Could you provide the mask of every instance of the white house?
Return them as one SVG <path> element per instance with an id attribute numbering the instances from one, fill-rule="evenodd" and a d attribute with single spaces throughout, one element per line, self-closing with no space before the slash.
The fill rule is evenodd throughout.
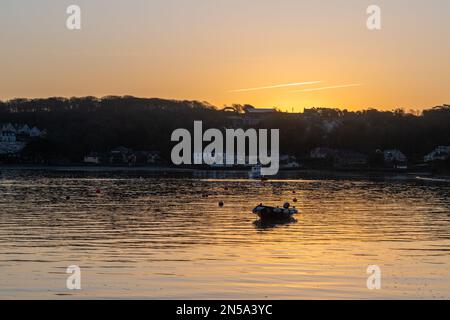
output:
<path id="1" fill-rule="evenodd" d="M 17 131 L 17 133 L 22 135 L 26 135 L 30 136 L 31 131 L 30 127 L 26 124 L 24 125 L 19 125 Z"/>
<path id="2" fill-rule="evenodd" d="M 281 155 L 280 158 L 280 168 L 285 169 L 297 169 L 301 168 L 301 165 L 297 160 L 295 156 L 287 155 Z"/>
<path id="3" fill-rule="evenodd" d="M 259 109 L 252 107 L 248 106 L 244 108 L 244 114 L 242 118 L 240 119 L 241 125 L 248 126 L 256 126 L 262 122 L 266 117 L 276 114 L 278 112 L 276 109 L 272 108 L 257 108 Z"/>
<path id="4" fill-rule="evenodd" d="M 100 156 L 99 158 L 98 154 L 93 153 L 84 157 L 84 163 L 91 164 L 99 164 L 100 162 Z"/>
<path id="5" fill-rule="evenodd" d="M 0 138 L 0 142 L 5 143 L 15 143 L 16 141 L 16 134 L 14 131 L 2 130 L 1 133 Z"/>
<path id="6" fill-rule="evenodd" d="M 44 131 L 42 131 L 36 127 L 31 128 L 26 124 L 16 124 L 14 125 L 10 123 L 6 123 L 4 124 L 0 124 L 0 133 L 3 132 L 11 132 L 15 134 L 16 135 L 28 136 L 33 138 L 40 137 L 45 133 L 45 129 Z"/>
<path id="7" fill-rule="evenodd" d="M 426 162 L 430 162 L 440 160 L 446 160 L 450 158 L 450 146 L 439 146 L 433 151 L 424 157 L 424 161 Z"/>
<path id="8" fill-rule="evenodd" d="M 0 125 L 0 154 L 14 154 L 20 152 L 25 147 L 25 143 L 17 141 L 16 130 L 12 124 L 11 123 Z"/>
<path id="9" fill-rule="evenodd" d="M 41 130 L 36 127 L 33 127 L 30 131 L 29 133 L 30 137 L 40 137 L 41 135 Z"/>
<path id="10" fill-rule="evenodd" d="M 273 108 L 252 108 L 248 107 L 244 110 L 246 114 L 253 114 L 264 115 L 277 113 L 277 110 Z"/>
<path id="11" fill-rule="evenodd" d="M 22 138 L 27 137 L 35 138 L 41 136 L 43 132 L 35 127 L 32 129 L 27 125 L 14 125 L 10 123 L 6 123 L 4 124 L 0 124 L 0 154 L 14 154 L 18 153 L 24 149 L 26 145 L 26 138 L 25 140 Z"/>
<path id="12" fill-rule="evenodd" d="M 407 162 L 408 159 L 407 158 L 401 151 L 396 149 L 391 149 L 393 150 L 386 150 L 383 152 L 384 156 L 384 161 L 390 163 L 397 162 L 401 163 L 402 162 Z"/>
<path id="13" fill-rule="evenodd" d="M 10 132 L 17 133 L 17 131 L 15 127 L 10 123 L 6 123 L 8 124 L 2 124 L 0 127 L 0 128 L 2 132 L 5 131 Z"/>

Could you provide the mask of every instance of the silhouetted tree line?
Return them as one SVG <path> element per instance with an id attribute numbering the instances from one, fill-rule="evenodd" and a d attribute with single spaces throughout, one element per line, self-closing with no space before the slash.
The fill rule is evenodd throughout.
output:
<path id="1" fill-rule="evenodd" d="M 425 110 L 419 115 L 407 113 L 400 109 L 393 111 L 379 111 L 374 109 L 352 112 L 345 110 L 320 108 L 309 110 L 309 112 L 295 117 L 285 114 L 280 115 L 279 119 L 271 121 L 273 127 L 283 128 L 281 143 L 283 149 L 295 150 L 294 153 L 301 154 L 317 146 L 352 150 L 370 154 L 377 150 L 398 149 L 411 158 L 422 159 L 423 155 L 433 150 L 438 145 L 450 145 L 450 106 L 444 106 Z M 327 130 L 327 125 L 336 126 L 331 130 Z"/>
<path id="2" fill-rule="evenodd" d="M 29 155 L 39 155 L 45 158 L 60 157 L 79 162 L 90 151 L 108 151 L 117 146 L 124 146 L 137 150 L 158 150 L 168 159 L 174 143 L 170 142 L 172 132 L 178 128 L 192 129 L 194 120 L 202 120 L 205 128 L 229 128 L 236 125 L 236 120 L 243 116 L 243 110 L 249 106 L 234 105 L 223 111 L 205 102 L 138 98 L 129 96 L 108 96 L 100 99 L 96 97 L 32 99 L 15 99 L 4 102 L 0 101 L 0 123 L 26 123 L 47 130 L 47 137 L 29 144 L 25 152 Z M 322 108 L 309 109 L 300 114 L 278 112 L 264 117 L 258 128 L 280 128 L 281 153 L 303 156 L 315 147 L 326 147 L 353 150 L 369 154 L 378 149 L 399 149 L 411 158 L 419 159 L 439 145 L 450 145 L 450 105 L 425 110 L 422 114 L 407 113 L 402 110 L 388 111 L 380 111 L 373 109 L 353 112 L 345 110 Z"/>

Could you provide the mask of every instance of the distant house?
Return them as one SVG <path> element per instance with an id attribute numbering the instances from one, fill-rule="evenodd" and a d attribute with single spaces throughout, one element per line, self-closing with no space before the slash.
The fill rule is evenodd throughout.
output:
<path id="1" fill-rule="evenodd" d="M 21 135 L 25 135 L 30 136 L 31 132 L 31 131 L 30 127 L 26 124 L 24 125 L 18 125 L 17 128 L 17 134 Z"/>
<path id="2" fill-rule="evenodd" d="M 448 160 L 450 157 L 450 146 L 439 146 L 433 151 L 424 157 L 424 160 L 425 162 L 442 161 Z"/>
<path id="3" fill-rule="evenodd" d="M 0 124 L 0 155 L 10 154 L 14 154 L 19 152 L 26 146 L 22 143 L 17 141 L 17 136 L 15 127 L 11 124 Z"/>
<path id="4" fill-rule="evenodd" d="M 8 144 L 12 143 L 16 143 L 16 135 L 15 131 L 3 130 L 1 132 L 0 138 L 0 142 L 3 143 L 8 143 Z"/>
<path id="5" fill-rule="evenodd" d="M 18 141 L 17 134 L 17 130 L 12 124 L 8 123 L 9 124 L 0 124 L 0 155 L 11 155 L 16 154 L 23 150 L 26 144 L 22 141 Z"/>
<path id="6" fill-rule="evenodd" d="M 35 127 L 31 128 L 26 124 L 15 124 L 7 123 L 5 124 L 0 124 L 0 132 L 6 132 L 13 133 L 17 136 L 35 138 L 43 136 L 44 133 L 46 133 L 46 130 L 40 130 L 39 128 Z"/>
<path id="7" fill-rule="evenodd" d="M 33 127 L 29 132 L 29 136 L 32 137 L 40 137 L 42 132 L 41 131 L 41 130 L 36 127 Z"/>
<path id="8" fill-rule="evenodd" d="M 256 126 L 260 124 L 265 118 L 269 116 L 277 113 L 277 110 L 272 108 L 260 108 L 258 109 L 247 106 L 244 110 L 245 113 L 241 123 L 245 126 Z"/>
<path id="9" fill-rule="evenodd" d="M 84 157 L 84 163 L 89 164 L 100 164 L 102 161 L 102 156 L 100 153 L 96 153 L 94 152 Z"/>
<path id="10" fill-rule="evenodd" d="M 16 128 L 10 123 L 6 123 L 8 124 L 1 124 L 0 127 L 1 131 L 4 132 L 12 132 L 16 134 L 17 132 Z"/>
<path id="11" fill-rule="evenodd" d="M 255 108 L 251 106 L 245 106 L 243 109 L 243 113 L 236 112 L 229 112 L 234 110 L 231 108 L 226 108 L 223 110 L 230 114 L 228 117 L 233 122 L 233 126 L 236 128 L 255 126 L 259 125 L 261 122 L 269 116 L 276 114 L 278 111 L 273 108 Z"/>
<path id="12" fill-rule="evenodd" d="M 298 169 L 302 167 L 300 163 L 295 156 L 287 155 L 281 155 L 280 158 L 280 168 L 283 169 Z"/>
<path id="13" fill-rule="evenodd" d="M 387 163 L 404 163 L 408 161 L 407 157 L 399 150 L 395 149 L 391 149 L 393 150 L 386 150 L 383 152 L 384 156 L 384 161 Z"/>
<path id="14" fill-rule="evenodd" d="M 277 113 L 277 110 L 273 108 L 256 108 L 248 106 L 247 105 L 244 109 L 244 111 L 246 114 L 255 115 L 264 115 Z"/>

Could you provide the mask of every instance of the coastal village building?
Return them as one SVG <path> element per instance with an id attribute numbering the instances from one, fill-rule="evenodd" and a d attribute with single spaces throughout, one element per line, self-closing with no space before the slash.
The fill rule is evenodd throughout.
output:
<path id="1" fill-rule="evenodd" d="M 89 164 L 100 164 L 101 162 L 101 155 L 98 153 L 90 153 L 90 154 L 84 157 L 84 163 Z"/>
<path id="2" fill-rule="evenodd" d="M 424 157 L 424 161 L 427 162 L 440 161 L 444 161 L 450 159 L 450 146 L 439 146 L 433 151 Z"/>
<path id="3" fill-rule="evenodd" d="M 32 137 L 41 137 L 42 135 L 42 131 L 39 129 L 35 127 L 33 127 L 33 128 L 29 130 L 29 136 Z"/>
<path id="4" fill-rule="evenodd" d="M 16 133 L 12 131 L 2 130 L 0 138 L 0 143 L 8 144 L 11 143 L 16 143 Z"/>
<path id="5" fill-rule="evenodd" d="M 25 125 L 19 126 L 19 127 L 17 131 L 18 134 L 26 135 L 30 135 L 31 130 L 29 126 L 26 123 Z"/>
<path id="6" fill-rule="evenodd" d="M 385 162 L 390 163 L 404 163 L 408 161 L 407 157 L 399 150 L 395 149 L 391 150 L 385 150 L 383 153 Z"/>
<path id="7" fill-rule="evenodd" d="M 280 168 L 283 169 L 298 169 L 302 167 L 302 166 L 295 156 L 289 155 L 281 155 L 280 158 Z"/>
<path id="8" fill-rule="evenodd" d="M 383 152 L 384 162 L 385 166 L 390 167 L 396 169 L 406 170 L 408 167 L 408 159 L 401 151 L 396 149 L 391 149 L 393 150 L 386 150 Z"/>
<path id="9" fill-rule="evenodd" d="M 267 109 L 259 108 L 255 108 L 251 106 L 245 106 L 241 112 L 237 111 L 230 107 L 223 109 L 223 111 L 229 113 L 228 119 L 232 120 L 233 126 L 235 128 L 242 128 L 256 126 L 260 124 L 264 120 L 268 117 L 278 113 L 277 109 L 271 108 L 265 108 Z"/>
<path id="10" fill-rule="evenodd" d="M 266 117 L 277 113 L 277 109 L 259 109 L 248 107 L 247 106 L 244 110 L 244 115 L 242 119 L 241 119 L 243 127 L 244 126 L 256 126 L 260 124 Z"/>
<path id="11" fill-rule="evenodd" d="M 22 151 L 25 147 L 27 143 L 30 139 L 41 137 L 44 135 L 45 131 L 46 130 L 42 131 L 36 127 L 31 128 L 26 124 L 17 124 L 5 123 L 0 125 L 0 155 L 11 154 L 16 154 Z"/>

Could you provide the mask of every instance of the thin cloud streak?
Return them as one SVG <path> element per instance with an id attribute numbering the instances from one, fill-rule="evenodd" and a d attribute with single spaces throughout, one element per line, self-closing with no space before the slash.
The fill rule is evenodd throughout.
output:
<path id="1" fill-rule="evenodd" d="M 362 84 L 348 84 L 346 85 L 329 86 L 325 87 L 315 88 L 301 90 L 291 91 L 294 93 L 298 93 L 309 92 L 325 90 L 332 89 L 343 88 L 360 86 L 364 85 Z"/>
<path id="2" fill-rule="evenodd" d="M 294 86 L 298 86 L 314 84 L 322 83 L 322 81 L 311 81 L 307 82 L 303 82 L 293 83 L 274 85 L 253 88 L 241 89 L 232 90 L 229 92 L 236 92 L 234 93 L 241 92 L 245 92 L 262 90 L 280 88 L 282 88 Z"/>

